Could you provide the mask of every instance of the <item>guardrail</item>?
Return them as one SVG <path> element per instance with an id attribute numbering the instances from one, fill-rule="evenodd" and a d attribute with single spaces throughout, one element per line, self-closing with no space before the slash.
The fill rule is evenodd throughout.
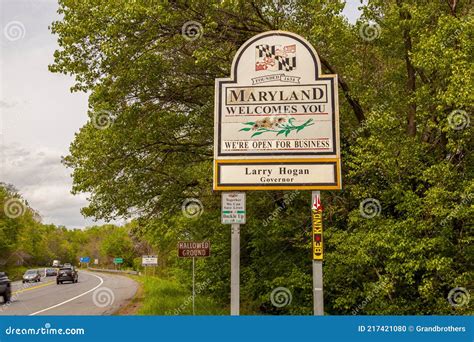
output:
<path id="1" fill-rule="evenodd" d="M 98 272 L 117 273 L 122 273 L 134 275 L 138 275 L 142 274 L 138 271 L 125 270 L 107 269 L 92 268 L 88 267 L 87 270 L 95 271 Z"/>

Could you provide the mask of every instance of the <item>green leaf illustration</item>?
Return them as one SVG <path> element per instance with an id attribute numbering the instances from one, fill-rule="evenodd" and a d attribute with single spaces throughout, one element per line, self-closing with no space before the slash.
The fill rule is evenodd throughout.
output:
<path id="1" fill-rule="evenodd" d="M 251 138 L 252 137 L 265 133 L 265 131 L 258 131 L 253 134 L 252 134 Z"/>
<path id="2" fill-rule="evenodd" d="M 263 121 L 250 122 L 242 123 L 245 125 L 251 125 L 254 127 L 246 127 L 239 130 L 240 131 L 247 131 L 255 130 L 251 137 L 257 136 L 266 133 L 271 132 L 276 133 L 276 137 L 284 133 L 286 137 L 293 131 L 297 131 L 295 133 L 302 131 L 305 128 L 314 124 L 312 118 L 307 120 L 302 124 L 298 126 L 294 125 L 295 118 L 289 118 L 287 123 L 283 123 L 279 122 L 281 118 L 272 122 L 271 122 L 269 118 L 265 118 L 264 120 L 267 120 L 265 126 L 267 127 L 261 127 Z M 271 124 L 268 128 L 267 125 L 270 122 Z"/>

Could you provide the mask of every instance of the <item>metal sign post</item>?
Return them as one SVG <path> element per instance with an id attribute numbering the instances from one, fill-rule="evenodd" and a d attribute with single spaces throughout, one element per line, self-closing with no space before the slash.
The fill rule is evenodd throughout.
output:
<path id="1" fill-rule="evenodd" d="M 246 224 L 246 194 L 243 192 L 222 192 L 221 219 L 221 224 L 231 224 L 231 315 L 238 316 L 240 312 L 240 224 Z"/>
<path id="2" fill-rule="evenodd" d="M 193 315 L 195 315 L 195 257 L 193 257 L 192 260 L 192 301 Z"/>
<path id="3" fill-rule="evenodd" d="M 323 270 L 322 266 L 323 260 L 323 237 L 322 214 L 323 209 L 321 204 L 320 195 L 320 191 L 312 191 L 312 238 L 313 280 L 313 297 L 314 315 L 324 315 L 323 281 Z"/>
<path id="4" fill-rule="evenodd" d="M 231 224 L 231 315 L 236 316 L 240 314 L 240 224 Z"/>
<path id="5" fill-rule="evenodd" d="M 208 241 L 199 242 L 193 241 L 179 241 L 178 244 L 178 257 L 192 258 L 192 299 L 193 315 L 195 315 L 195 257 L 210 257 L 210 242 Z"/>
<path id="6" fill-rule="evenodd" d="M 315 316 L 320 316 L 324 315 L 324 311 L 323 288 L 323 274 L 322 261 L 313 260 L 313 293 L 314 301 L 313 299 L 314 313 Z"/>

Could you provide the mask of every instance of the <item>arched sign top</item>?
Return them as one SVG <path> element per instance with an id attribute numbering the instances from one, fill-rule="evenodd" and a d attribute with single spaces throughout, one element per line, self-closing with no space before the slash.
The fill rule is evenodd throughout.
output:
<path id="1" fill-rule="evenodd" d="M 294 33 L 283 31 L 268 31 L 257 35 L 246 41 L 239 49 L 234 57 L 231 72 L 231 77 L 234 81 L 245 82 L 248 77 L 253 78 L 261 76 L 284 73 L 287 76 L 292 76 L 299 77 L 301 82 L 308 82 L 321 78 L 321 63 L 318 54 L 311 44 L 304 38 Z"/>
<path id="2" fill-rule="evenodd" d="M 283 31 L 270 31 L 256 35 L 243 44 L 234 57 L 230 78 L 216 79 L 215 97 L 214 148 L 214 190 L 299 189 L 341 189 L 337 75 L 322 75 L 318 54 L 308 41 L 296 34 Z"/>

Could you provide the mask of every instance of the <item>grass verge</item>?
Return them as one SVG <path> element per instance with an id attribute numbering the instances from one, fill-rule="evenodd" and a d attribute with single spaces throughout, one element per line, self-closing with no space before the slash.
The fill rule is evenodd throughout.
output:
<path id="1" fill-rule="evenodd" d="M 144 300 L 144 297 L 143 282 L 139 280 L 141 280 L 141 277 L 137 276 L 129 275 L 125 275 L 135 280 L 138 284 L 138 288 L 132 300 L 115 312 L 114 315 L 137 315 L 142 305 Z"/>
<path id="2" fill-rule="evenodd" d="M 132 314 L 147 315 L 193 315 L 192 300 L 192 291 L 187 287 L 178 283 L 173 279 L 165 279 L 154 277 L 130 276 L 139 283 L 142 289 L 141 293 L 137 293 L 133 301 L 136 309 Z M 195 312 L 196 315 L 228 315 L 228 309 L 222 307 L 211 298 L 200 293 L 200 287 L 196 285 Z M 120 312 L 117 314 L 131 314 L 126 311 L 124 313 Z"/>

